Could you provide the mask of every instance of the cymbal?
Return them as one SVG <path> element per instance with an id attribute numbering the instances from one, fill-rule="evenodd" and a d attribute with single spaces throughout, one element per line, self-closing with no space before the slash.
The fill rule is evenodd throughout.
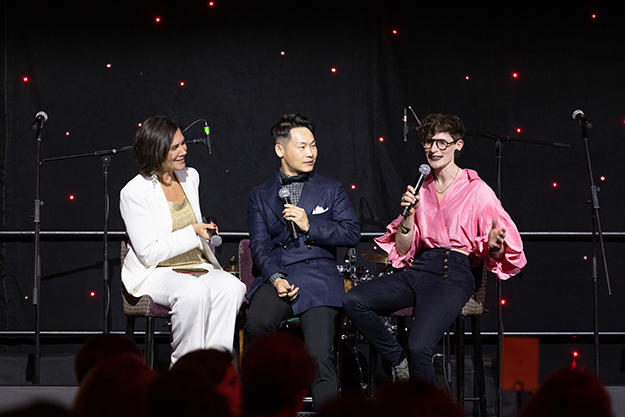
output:
<path id="1" fill-rule="evenodd" d="M 361 256 L 366 259 L 374 262 L 387 264 L 388 262 L 388 254 L 384 252 L 370 252 L 362 254 L 364 255 Z"/>
<path id="2" fill-rule="evenodd" d="M 230 273 L 240 273 L 239 266 L 235 264 L 230 264 L 232 265 L 227 265 L 223 267 L 223 270 Z"/>

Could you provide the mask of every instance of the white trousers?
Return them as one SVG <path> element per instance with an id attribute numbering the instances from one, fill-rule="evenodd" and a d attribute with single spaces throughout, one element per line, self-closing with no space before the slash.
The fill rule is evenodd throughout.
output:
<path id="1" fill-rule="evenodd" d="M 232 351 L 234 338 L 236 317 L 246 291 L 246 286 L 236 277 L 210 264 L 202 264 L 198 266 L 208 270 L 204 275 L 173 272 L 172 268 L 158 267 L 141 286 L 140 295 L 149 294 L 156 303 L 170 308 L 172 326 L 171 361 L 172 366 L 180 357 L 193 350 L 213 348 Z"/>

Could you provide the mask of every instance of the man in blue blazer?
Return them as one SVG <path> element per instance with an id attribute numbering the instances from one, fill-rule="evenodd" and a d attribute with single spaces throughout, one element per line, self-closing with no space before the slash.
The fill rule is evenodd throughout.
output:
<path id="1" fill-rule="evenodd" d="M 335 255 L 337 246 L 355 247 L 360 241 L 360 229 L 350 202 L 340 183 L 313 172 L 317 154 L 313 122 L 299 114 L 285 114 L 271 129 L 275 151 L 281 162 L 280 170 L 265 183 L 254 189 L 249 195 L 248 210 L 248 227 L 253 261 L 260 271 L 247 295 L 250 305 L 246 326 L 250 340 L 264 333 L 278 329 L 284 320 L 293 316 L 299 317 L 306 347 L 318 365 L 319 371 L 312 387 L 313 402 L 316 408 L 339 394 L 333 349 L 345 285 L 337 269 Z"/>

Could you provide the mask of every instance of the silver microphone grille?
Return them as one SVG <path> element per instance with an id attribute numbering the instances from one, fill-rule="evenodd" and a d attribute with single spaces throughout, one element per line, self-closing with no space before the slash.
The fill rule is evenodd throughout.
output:
<path id="1" fill-rule="evenodd" d="M 281 188 L 279 191 L 279 198 L 285 198 L 290 197 L 290 191 L 286 188 Z"/>

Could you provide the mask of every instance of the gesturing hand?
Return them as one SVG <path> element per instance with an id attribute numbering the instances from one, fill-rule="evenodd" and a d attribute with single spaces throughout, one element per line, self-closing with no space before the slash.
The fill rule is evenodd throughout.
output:
<path id="1" fill-rule="evenodd" d="M 287 300 L 288 301 L 293 301 L 296 297 L 300 287 L 296 287 L 288 282 L 285 278 L 279 278 L 274 281 L 273 285 L 279 297 Z"/>
<path id="2" fill-rule="evenodd" d="M 506 235 L 506 228 L 504 227 L 498 230 L 498 222 L 495 217 L 492 221 L 492 225 L 488 237 L 488 247 L 489 251 L 494 258 L 498 258 L 503 254 L 504 250 L 504 242 Z"/>

